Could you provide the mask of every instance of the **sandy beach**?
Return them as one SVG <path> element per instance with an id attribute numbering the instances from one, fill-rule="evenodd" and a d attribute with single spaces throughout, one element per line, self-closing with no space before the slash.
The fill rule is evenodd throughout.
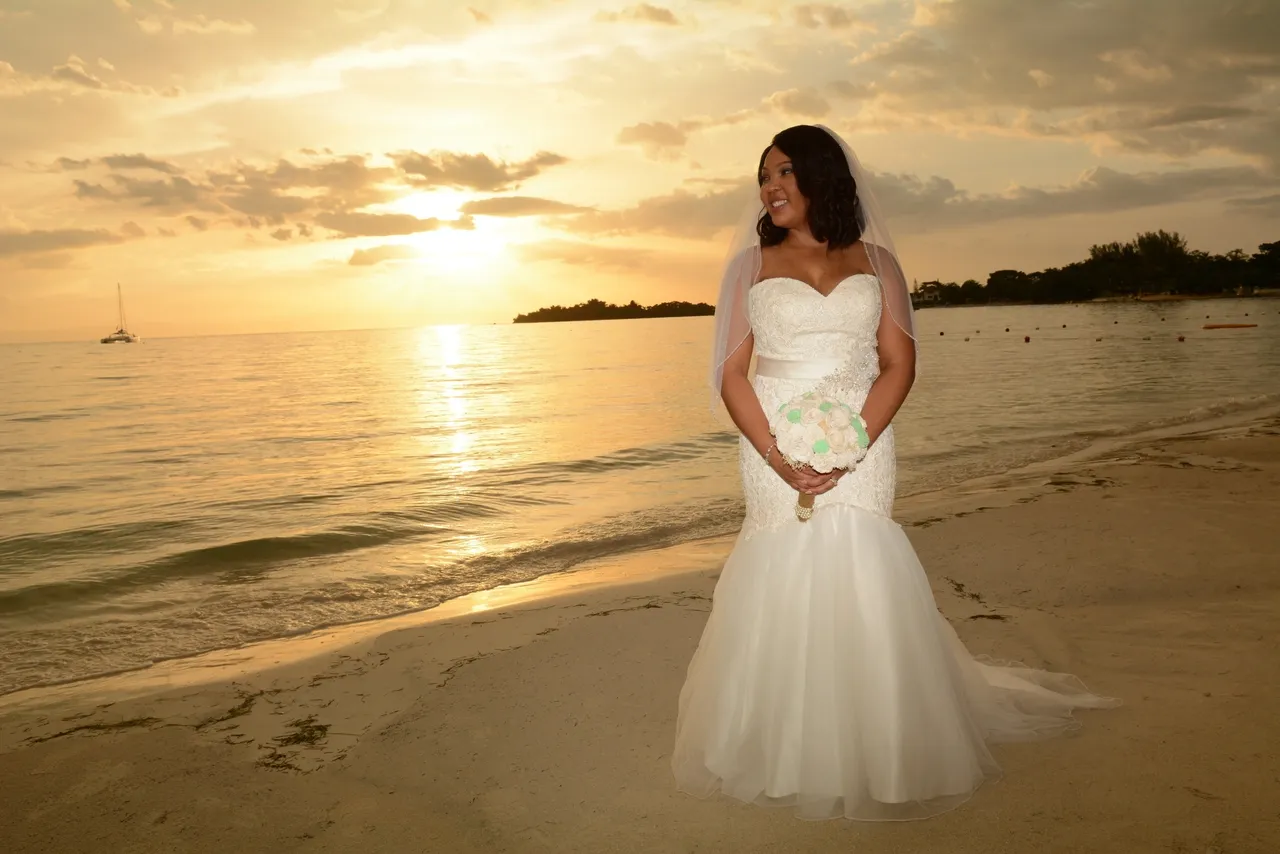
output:
<path id="1" fill-rule="evenodd" d="M 1033 488 L 972 487 L 933 505 L 904 503 L 899 514 L 930 576 L 939 606 L 973 651 L 1077 674 L 1094 690 L 1124 699 L 1120 709 L 1082 714 L 1083 730 L 1065 739 L 996 748 L 1006 774 L 957 810 L 927 821 L 896 824 L 798 821 L 789 813 L 676 793 L 668 767 L 679 689 L 709 609 L 719 566 L 732 541 L 721 539 L 652 552 L 574 573 L 468 596 L 429 612 L 168 663 L 139 672 L 0 697 L 0 852 L 872 852 L 1272 854 L 1280 849 L 1280 542 L 1280 420 L 1223 436 L 1155 441 L 1039 477 Z"/>

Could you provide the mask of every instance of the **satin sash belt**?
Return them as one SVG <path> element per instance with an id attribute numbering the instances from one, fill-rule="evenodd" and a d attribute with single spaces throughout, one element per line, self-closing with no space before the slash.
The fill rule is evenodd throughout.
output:
<path id="1" fill-rule="evenodd" d="M 841 365 L 840 361 L 832 359 L 792 360 L 758 356 L 756 366 L 756 375 L 761 376 L 786 379 L 823 379 L 836 371 Z"/>

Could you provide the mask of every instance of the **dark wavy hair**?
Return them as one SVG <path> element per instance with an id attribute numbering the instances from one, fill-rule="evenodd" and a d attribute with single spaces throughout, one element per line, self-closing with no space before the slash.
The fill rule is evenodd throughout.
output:
<path id="1" fill-rule="evenodd" d="M 765 158 L 775 146 L 791 160 L 798 188 L 808 202 L 808 224 L 814 239 L 828 244 L 829 248 L 844 248 L 858 241 L 862 234 L 864 221 L 856 185 L 843 150 L 833 136 L 817 126 L 798 125 L 779 132 L 761 154 L 757 175 L 758 183 L 762 185 Z M 776 226 L 766 210 L 756 225 L 762 246 L 775 246 L 782 243 L 788 233 L 788 229 Z"/>

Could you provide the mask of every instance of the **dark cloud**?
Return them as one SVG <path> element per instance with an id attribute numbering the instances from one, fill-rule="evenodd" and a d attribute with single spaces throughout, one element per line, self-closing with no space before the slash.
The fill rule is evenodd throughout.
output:
<path id="1" fill-rule="evenodd" d="M 109 190 L 101 184 L 92 184 L 78 179 L 73 181 L 75 188 L 75 197 L 83 199 L 96 199 L 113 200 L 117 197 Z"/>
<path id="2" fill-rule="evenodd" d="M 30 231 L 0 230 L 0 257 L 74 249 L 97 245 L 123 242 L 124 238 L 105 229 L 60 229 Z"/>
<path id="3" fill-rule="evenodd" d="M 109 168 L 118 169 L 153 170 L 168 174 L 177 174 L 180 170 L 172 164 L 151 158 L 143 154 L 135 154 L 133 155 L 112 155 L 101 158 L 101 162 Z"/>
<path id="4" fill-rule="evenodd" d="M 145 230 L 135 222 L 129 221 L 123 224 L 120 230 L 122 234 L 128 237 L 139 238 L 146 236 Z"/>
<path id="5" fill-rule="evenodd" d="M 490 192 L 508 190 L 549 168 L 566 163 L 567 158 L 551 152 L 539 152 L 528 160 L 511 163 L 494 160 L 484 154 L 469 154 L 446 152 L 436 152 L 425 154 L 409 151 L 391 155 L 395 163 L 413 185 L 426 188 L 445 187 Z"/>
<path id="6" fill-rule="evenodd" d="M 559 215 L 585 212 L 588 208 L 553 200 L 533 197 L 510 196 L 488 198 L 465 203 L 460 209 L 463 214 L 511 217 L 550 215 Z"/>
<path id="7" fill-rule="evenodd" d="M 1280 194 L 1272 194 L 1267 196 L 1231 199 L 1227 202 L 1228 206 L 1237 210 L 1253 214 L 1270 217 L 1280 217 Z"/>
<path id="8" fill-rule="evenodd" d="M 389 244 L 362 250 L 355 250 L 347 263 L 353 266 L 372 266 L 390 260 L 403 260 L 418 257 L 418 252 L 409 246 L 397 244 Z"/>
<path id="9" fill-rule="evenodd" d="M 164 208 L 177 211 L 195 209 L 216 211 L 221 207 L 209 186 L 180 175 L 165 179 L 145 180 L 117 174 L 108 177 L 115 185 L 109 196 L 118 201 L 124 200 L 147 207 Z"/>
<path id="10" fill-rule="evenodd" d="M 474 229 L 473 215 L 508 216 L 561 215 L 577 214 L 590 209 L 536 197 L 497 197 L 468 203 L 458 220 L 421 219 L 405 214 L 369 212 L 368 208 L 392 201 L 425 185 L 502 189 L 534 175 L 542 169 L 564 162 L 561 156 L 544 152 L 522 162 L 499 162 L 481 154 L 436 153 L 427 157 L 411 152 L 398 157 L 406 167 L 372 166 L 366 156 L 317 156 L 303 163 L 283 158 L 268 166 L 240 163 L 228 168 L 186 174 L 178 164 L 141 154 L 113 155 L 92 160 L 59 159 L 59 168 L 85 171 L 96 164 L 113 170 L 99 181 L 82 178 L 72 180 L 77 199 L 143 209 L 156 209 L 184 217 L 194 230 L 204 231 L 218 221 L 252 229 L 268 228 L 275 240 L 312 236 L 317 225 L 345 237 L 406 235 L 439 228 Z M 145 179 L 127 173 L 137 170 L 159 171 L 166 177 Z"/>

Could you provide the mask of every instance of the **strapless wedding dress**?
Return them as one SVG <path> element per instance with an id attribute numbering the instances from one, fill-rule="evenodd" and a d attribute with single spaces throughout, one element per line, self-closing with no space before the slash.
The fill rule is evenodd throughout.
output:
<path id="1" fill-rule="evenodd" d="M 1073 709 L 1114 706 L 1118 701 L 1091 694 L 1075 676 L 976 660 L 938 610 L 928 580 L 907 536 L 891 518 L 896 472 L 893 427 L 883 432 L 858 467 L 817 499 L 812 519 L 801 523 L 793 513 L 797 494 L 769 468 L 744 437 L 739 456 L 747 516 L 714 591 L 713 608 L 681 690 L 673 768 L 680 790 L 703 797 L 719 792 L 752 803 L 794 806 L 803 818 L 920 819 L 955 807 L 1000 771 L 986 744 L 1050 736 L 1074 728 Z M 838 397 L 860 409 L 878 372 L 876 333 L 881 311 L 881 289 L 874 275 L 845 278 L 827 297 L 797 279 L 769 278 L 752 287 L 747 303 L 758 357 L 754 388 L 767 414 L 833 372 L 832 354 L 855 354 L 837 366 Z"/>

